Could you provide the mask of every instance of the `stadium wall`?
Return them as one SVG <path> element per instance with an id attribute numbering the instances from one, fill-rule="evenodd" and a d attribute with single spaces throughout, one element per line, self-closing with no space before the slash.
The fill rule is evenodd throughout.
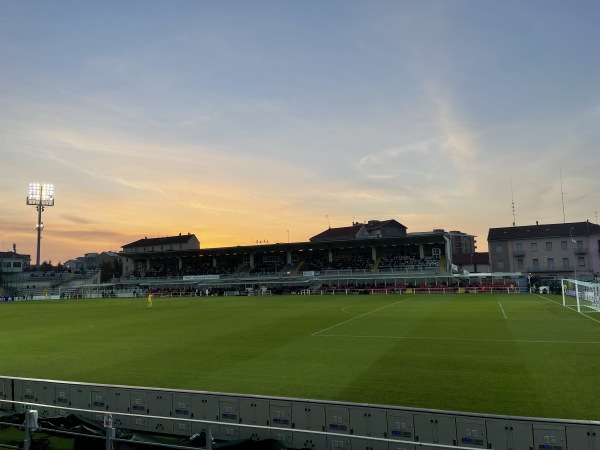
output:
<path id="1" fill-rule="evenodd" d="M 143 432 L 178 435 L 191 435 L 207 431 L 210 426 L 213 437 L 226 441 L 249 439 L 256 441 L 275 438 L 289 448 L 332 448 L 377 450 L 457 447 L 508 450 L 548 449 L 553 450 L 597 450 L 600 446 L 600 422 L 487 415 L 375 405 L 286 398 L 267 397 L 196 391 L 170 390 L 140 387 L 92 384 L 22 378 L 0 377 L 0 410 L 21 412 L 37 408 L 40 418 L 75 414 L 102 424 L 107 411 L 111 413 L 115 427 Z"/>

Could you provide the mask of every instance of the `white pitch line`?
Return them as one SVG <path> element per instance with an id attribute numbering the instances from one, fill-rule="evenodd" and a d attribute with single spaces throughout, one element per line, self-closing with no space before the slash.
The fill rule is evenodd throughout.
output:
<path id="1" fill-rule="evenodd" d="M 507 316 L 500 302 L 498 302 L 499 305 L 503 315 L 506 320 L 508 320 Z"/>
<path id="2" fill-rule="evenodd" d="M 342 311 L 345 313 L 353 315 L 357 315 L 360 313 L 350 312 L 352 311 L 347 311 L 347 308 L 342 308 Z"/>
<path id="3" fill-rule="evenodd" d="M 313 333 L 312 336 L 315 336 L 323 332 L 339 326 L 349 322 L 363 317 L 378 311 L 385 308 L 393 306 L 397 304 L 405 301 L 410 299 L 406 299 L 387 305 L 383 306 L 374 310 L 368 312 L 357 316 L 329 327 Z"/>
<path id="4" fill-rule="evenodd" d="M 567 308 L 589 319 L 598 323 L 600 323 L 600 320 L 594 318 L 584 313 L 580 312 L 578 312 L 570 308 Z M 550 299 L 538 294 L 535 294 L 539 297 L 550 302 L 562 307 L 564 307 L 564 305 L 563 304 Z"/>
<path id="5" fill-rule="evenodd" d="M 443 337 L 429 337 L 407 336 L 390 336 L 368 335 L 349 335 L 327 334 L 321 334 L 317 337 L 332 337 L 355 338 L 380 339 L 411 340 L 428 340 L 451 341 L 464 341 L 487 342 L 495 342 L 502 343 L 506 342 L 511 343 L 528 343 L 535 344 L 539 343 L 546 344 L 578 344 L 599 345 L 600 341 L 570 341 L 548 340 L 521 340 L 501 339 L 479 338 L 465 338 Z"/>

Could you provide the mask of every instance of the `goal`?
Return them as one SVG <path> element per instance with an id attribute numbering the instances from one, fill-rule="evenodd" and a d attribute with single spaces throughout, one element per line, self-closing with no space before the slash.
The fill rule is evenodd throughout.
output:
<path id="1" fill-rule="evenodd" d="M 570 308 L 574 309 L 578 312 L 582 312 L 586 313 L 593 312 L 600 312 L 600 283 L 595 283 L 569 279 L 562 279 L 562 291 L 563 305 Z"/>

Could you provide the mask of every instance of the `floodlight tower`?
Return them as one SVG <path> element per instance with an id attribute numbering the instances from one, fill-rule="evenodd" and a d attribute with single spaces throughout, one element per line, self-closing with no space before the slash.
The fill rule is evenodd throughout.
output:
<path id="1" fill-rule="evenodd" d="M 36 206 L 38 213 L 38 222 L 36 226 L 37 234 L 37 252 L 36 267 L 40 269 L 40 255 L 41 233 L 44 226 L 42 220 L 42 212 L 44 211 L 44 207 L 49 206 L 54 206 L 54 187 L 52 184 L 42 183 L 30 183 L 29 188 L 29 193 L 27 197 L 27 205 Z"/>

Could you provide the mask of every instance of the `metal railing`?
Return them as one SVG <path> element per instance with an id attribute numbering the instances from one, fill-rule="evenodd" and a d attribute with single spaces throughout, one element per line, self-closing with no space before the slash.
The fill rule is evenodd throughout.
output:
<path id="1" fill-rule="evenodd" d="M 235 427 L 270 431 L 280 431 L 284 433 L 296 432 L 309 435 L 325 437 L 326 449 L 335 450 L 341 447 L 340 440 L 348 439 L 393 444 L 405 444 L 415 448 L 422 447 L 440 449 L 468 450 L 473 448 L 461 446 L 455 441 L 453 445 L 403 440 L 351 434 L 341 434 L 336 432 L 283 428 L 274 426 L 254 425 L 238 423 L 226 423 L 217 421 L 175 418 L 160 416 L 146 415 L 117 412 L 103 412 L 104 418 L 102 425 L 105 431 L 104 436 L 43 427 L 39 425 L 39 419 L 38 411 L 32 407 L 48 407 L 44 404 L 3 400 L 3 402 L 22 405 L 25 407 L 25 416 L 23 424 L 0 421 L 0 426 L 8 426 L 23 428 L 23 440 L 16 446 L 0 443 L 0 447 L 4 448 L 32 450 L 33 437 L 35 432 L 104 440 L 106 444 L 106 450 L 114 450 L 113 444 L 121 442 L 132 444 L 155 446 L 159 448 L 180 449 L 199 448 L 172 444 L 130 440 L 117 437 L 116 429 L 113 425 L 113 416 L 122 416 L 152 418 L 164 420 L 175 420 L 206 425 L 206 443 L 204 447 L 207 450 L 212 450 L 215 443 L 213 437 L 213 427 L 225 425 Z M 67 407 L 61 407 L 61 409 L 86 413 L 98 413 L 100 411 Z"/>

